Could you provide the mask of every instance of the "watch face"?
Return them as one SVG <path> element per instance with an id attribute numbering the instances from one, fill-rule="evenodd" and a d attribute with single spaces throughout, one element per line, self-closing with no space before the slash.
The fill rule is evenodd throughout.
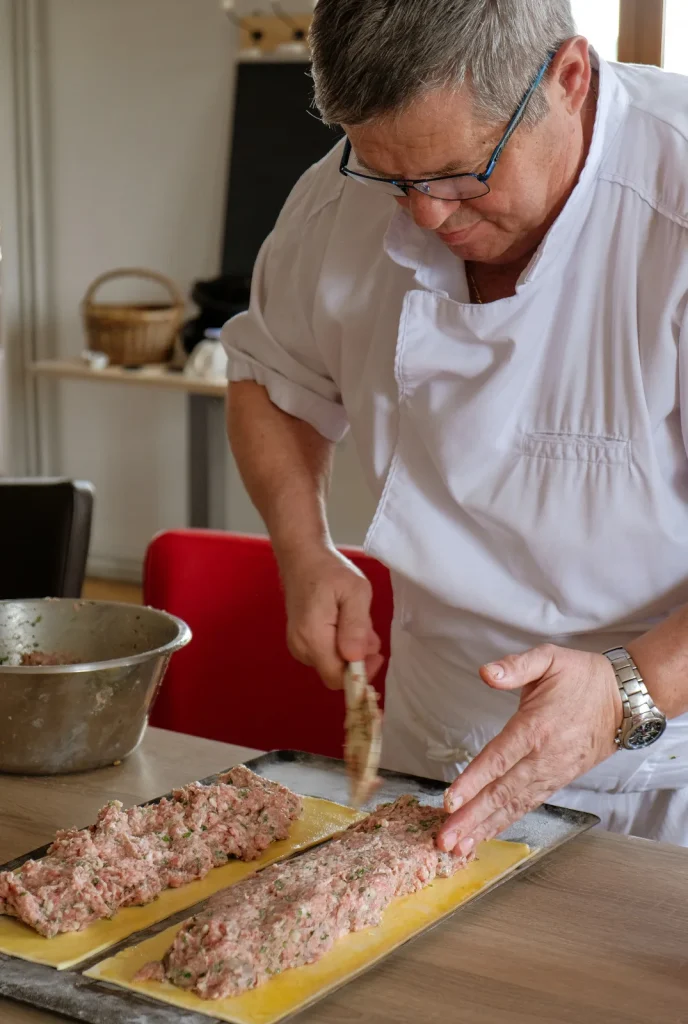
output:
<path id="1" fill-rule="evenodd" d="M 645 722 L 636 727 L 630 734 L 627 739 L 626 744 L 629 749 L 642 749 L 652 744 L 658 740 L 664 732 L 666 728 L 666 722 L 661 719 L 654 719 Z"/>

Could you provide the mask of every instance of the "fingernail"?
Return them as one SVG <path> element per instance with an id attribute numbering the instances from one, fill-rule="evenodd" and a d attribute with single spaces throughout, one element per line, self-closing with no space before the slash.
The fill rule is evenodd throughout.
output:
<path id="1" fill-rule="evenodd" d="M 462 856 L 468 856 L 473 850 L 475 846 L 475 840 L 469 837 L 459 843 L 459 849 Z"/>
<path id="2" fill-rule="evenodd" d="M 505 675 L 505 671 L 502 665 L 495 663 L 487 666 L 487 670 L 492 677 L 497 680 L 503 679 Z"/>
<path id="3" fill-rule="evenodd" d="M 441 837 L 440 843 L 438 844 L 443 851 L 448 853 L 454 850 L 457 844 L 458 838 L 458 833 L 449 833 L 446 835 Z"/>
<path id="4" fill-rule="evenodd" d="M 451 795 L 447 801 L 447 809 L 450 813 L 454 813 L 460 809 L 463 805 L 464 801 L 463 797 L 459 795 Z"/>

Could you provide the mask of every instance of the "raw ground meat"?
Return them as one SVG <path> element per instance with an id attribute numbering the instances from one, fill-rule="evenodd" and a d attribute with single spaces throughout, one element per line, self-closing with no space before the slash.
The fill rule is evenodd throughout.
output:
<path id="1" fill-rule="evenodd" d="M 217 784 L 205 786 L 195 782 L 153 805 L 124 810 L 120 801 L 112 801 L 100 811 L 96 823 L 88 829 L 59 831 L 45 858 L 28 862 L 17 872 L 0 872 L 0 914 L 15 916 L 47 938 L 62 932 L 78 931 L 97 919 L 112 917 L 120 907 L 149 904 L 164 890 L 204 877 L 213 867 L 226 863 L 230 857 L 245 861 L 254 860 L 274 841 L 286 838 L 292 822 L 301 814 L 302 800 L 281 785 L 262 779 L 241 765 L 222 776 Z"/>
<path id="2" fill-rule="evenodd" d="M 439 877 L 449 877 L 472 860 L 442 853 L 436 848 L 435 837 L 447 815 L 437 809 L 420 805 L 414 797 L 406 796 L 381 807 L 362 822 L 350 828 L 343 836 L 280 865 L 273 866 L 215 896 L 204 911 L 189 920 L 178 932 L 162 963 L 147 964 L 137 976 L 141 979 L 166 979 L 209 1000 L 233 996 L 261 985 L 282 971 L 317 961 L 345 934 L 378 925 L 387 906 L 396 898 L 420 890 Z"/>
<path id="3" fill-rule="evenodd" d="M 38 651 L 22 654 L 20 661 L 20 666 L 67 666 L 77 663 L 74 657 L 66 654 L 46 653 Z"/>

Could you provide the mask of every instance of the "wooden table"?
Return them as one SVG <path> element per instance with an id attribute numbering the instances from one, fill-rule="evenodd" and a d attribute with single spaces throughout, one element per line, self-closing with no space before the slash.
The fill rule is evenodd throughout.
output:
<path id="1" fill-rule="evenodd" d="M 302 1024 L 412 1024 L 652 1024 L 688 1024 L 688 850 L 598 832 L 578 839 L 541 862 L 526 875 L 498 889 L 429 934 L 404 948 L 377 968 L 301 1016 Z M 173 787 L 228 767 L 254 753 L 245 749 L 151 729 L 141 749 L 121 766 L 79 776 L 44 779 L 0 776 L 0 864 L 48 841 L 59 826 L 88 824 L 106 799 L 116 797 L 129 804 L 157 796 Z M 1 1024 L 50 1024 L 60 1018 L 0 999 Z"/>
<path id="2" fill-rule="evenodd" d="M 30 364 L 29 372 L 38 377 L 112 384 L 177 391 L 187 395 L 188 415 L 188 451 L 187 468 L 188 490 L 188 525 L 192 527 L 226 529 L 225 512 L 225 467 L 228 444 L 226 437 L 224 408 L 227 386 L 224 382 L 212 381 L 154 365 L 133 369 L 110 365 L 104 369 L 93 369 L 84 360 L 42 360 Z"/>

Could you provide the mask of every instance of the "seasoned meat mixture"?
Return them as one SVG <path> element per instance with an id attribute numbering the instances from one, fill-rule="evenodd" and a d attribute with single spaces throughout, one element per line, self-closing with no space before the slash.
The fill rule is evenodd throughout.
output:
<path id="1" fill-rule="evenodd" d="M 77 663 L 75 658 L 67 654 L 47 653 L 37 651 L 21 654 L 20 666 L 66 666 Z"/>
<path id="2" fill-rule="evenodd" d="M 396 898 L 424 888 L 438 877 L 447 877 L 464 867 L 468 860 L 441 853 L 433 842 L 446 815 L 438 809 L 420 805 L 414 797 L 406 796 L 381 807 L 361 823 L 353 826 L 341 837 L 281 865 L 273 866 L 215 896 L 204 911 L 188 921 L 176 936 L 162 963 L 147 964 L 137 977 L 168 980 L 209 1000 L 234 996 L 265 983 L 275 974 L 319 960 L 342 935 L 380 924 L 385 908 Z"/>
<path id="3" fill-rule="evenodd" d="M 48 938 L 62 932 L 78 931 L 97 919 L 112 917 L 120 907 L 149 904 L 166 888 L 177 887 L 204 876 L 214 867 L 226 863 L 230 857 L 245 861 L 255 860 L 273 841 L 287 838 L 291 824 L 301 813 L 301 799 L 280 785 L 262 779 L 244 767 L 236 767 L 209 787 L 194 782 L 154 805 L 124 810 L 120 802 L 112 801 L 100 811 L 96 823 L 88 829 L 59 831 L 45 858 L 28 862 L 17 872 L 0 872 L 0 914 L 15 916 Z"/>

